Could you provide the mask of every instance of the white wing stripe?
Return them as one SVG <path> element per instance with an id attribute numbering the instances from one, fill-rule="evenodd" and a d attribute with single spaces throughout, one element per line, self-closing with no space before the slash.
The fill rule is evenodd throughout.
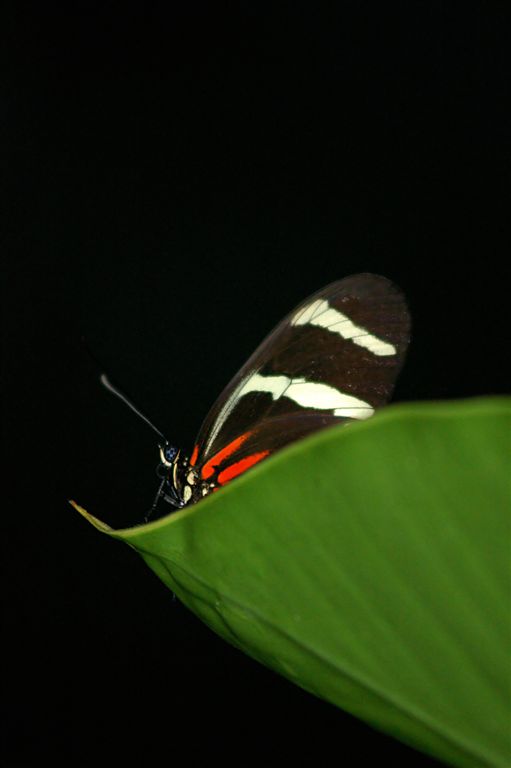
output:
<path id="1" fill-rule="evenodd" d="M 257 372 L 247 378 L 242 387 L 237 393 L 236 400 L 251 392 L 267 392 L 271 394 L 274 401 L 284 396 L 304 407 L 314 408 L 320 410 L 332 410 L 335 416 L 348 416 L 355 419 L 365 419 L 372 415 L 374 410 L 368 403 L 353 396 L 346 394 L 327 384 L 307 381 L 303 378 L 290 378 L 284 375 L 264 376 Z"/>
<path id="2" fill-rule="evenodd" d="M 304 325 L 309 324 L 321 327 L 346 339 L 350 339 L 356 344 L 366 349 L 376 356 L 390 356 L 396 354 L 396 347 L 390 343 L 384 341 L 361 327 L 356 325 L 345 315 L 334 308 L 330 307 L 326 300 L 316 300 L 295 314 L 291 321 L 291 325 Z"/>
<path id="3" fill-rule="evenodd" d="M 316 300 L 310 304 L 300 310 L 295 315 L 292 322 L 294 324 L 306 324 L 312 321 L 312 320 L 316 315 L 317 311 L 322 308 L 325 304 L 328 306 L 327 302 L 320 300 Z"/>
<path id="4" fill-rule="evenodd" d="M 243 379 L 228 399 L 222 408 L 214 424 L 203 451 L 208 451 L 219 431 L 235 407 L 237 403 L 244 395 L 254 392 L 266 392 L 272 395 L 274 401 L 282 397 L 286 397 L 292 400 L 300 406 L 329 411 L 336 417 L 345 417 L 361 420 L 368 418 L 374 413 L 374 408 L 364 401 L 350 395 L 345 394 L 333 387 L 323 383 L 307 381 L 303 378 L 291 378 L 284 375 L 265 375 L 255 372 Z"/>

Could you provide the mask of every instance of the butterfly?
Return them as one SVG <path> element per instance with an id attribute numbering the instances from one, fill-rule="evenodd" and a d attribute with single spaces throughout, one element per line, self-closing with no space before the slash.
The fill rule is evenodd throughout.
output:
<path id="1" fill-rule="evenodd" d="M 288 314 L 263 341 L 218 397 L 202 424 L 191 455 L 187 455 L 164 438 L 159 447 L 160 462 L 157 471 L 161 483 L 151 510 L 162 499 L 178 509 L 197 502 L 216 491 L 289 444 L 327 427 L 366 419 L 389 400 L 410 339 L 410 316 L 403 294 L 390 280 L 374 274 L 362 273 L 331 283 L 306 299 Z M 147 421 L 104 377 L 102 382 Z M 148 422 L 162 438 L 162 433 Z"/>

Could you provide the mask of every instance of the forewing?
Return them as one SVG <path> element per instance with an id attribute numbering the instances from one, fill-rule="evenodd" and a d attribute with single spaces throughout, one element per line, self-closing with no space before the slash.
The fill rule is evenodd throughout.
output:
<path id="1" fill-rule="evenodd" d="M 194 459 L 194 464 L 202 465 L 242 435 L 249 435 L 262 427 L 268 420 L 281 419 L 282 434 L 277 441 L 280 447 L 301 437 L 300 428 L 292 429 L 293 418 L 306 415 L 317 418 L 302 423 L 324 425 L 341 420 L 366 418 L 389 399 L 409 341 L 410 329 L 409 313 L 402 292 L 388 280 L 374 274 L 359 274 L 332 283 L 306 299 L 279 323 L 261 344 L 219 396 L 207 416 L 199 433 Z"/>

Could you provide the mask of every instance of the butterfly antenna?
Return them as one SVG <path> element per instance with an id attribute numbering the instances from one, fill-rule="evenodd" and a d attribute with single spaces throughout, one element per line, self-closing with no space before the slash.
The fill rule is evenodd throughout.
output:
<path id="1" fill-rule="evenodd" d="M 126 396 L 111 383 L 106 374 L 102 373 L 100 377 L 101 384 L 110 392 L 122 401 L 126 405 L 140 418 L 144 421 L 166 442 L 168 442 L 162 432 L 137 408 L 135 406 Z"/>

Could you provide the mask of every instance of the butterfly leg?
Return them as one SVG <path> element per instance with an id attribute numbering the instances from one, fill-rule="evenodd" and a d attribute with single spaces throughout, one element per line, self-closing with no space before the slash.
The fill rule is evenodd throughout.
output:
<path id="1" fill-rule="evenodd" d="M 163 477 L 158 488 L 157 492 L 152 505 L 150 509 L 144 517 L 144 522 L 148 522 L 150 518 L 153 514 L 157 506 L 158 502 L 160 498 L 163 494 L 163 489 L 166 479 L 167 478 Z"/>

